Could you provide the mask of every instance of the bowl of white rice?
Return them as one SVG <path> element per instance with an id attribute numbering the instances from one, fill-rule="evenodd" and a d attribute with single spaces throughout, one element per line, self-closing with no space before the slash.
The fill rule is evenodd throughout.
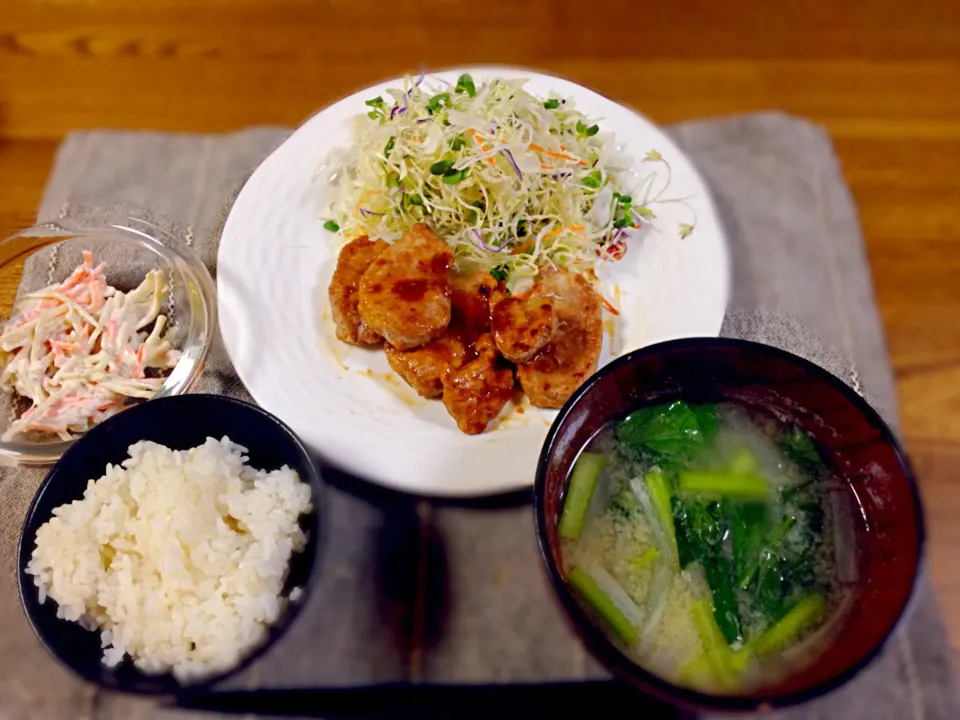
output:
<path id="1" fill-rule="evenodd" d="M 158 400 L 132 408 L 94 428 L 67 451 L 40 486 L 24 522 L 19 549 L 19 584 L 23 608 L 39 639 L 56 658 L 84 679 L 114 690 L 143 694 L 175 694 L 216 683 L 243 669 L 266 651 L 290 626 L 307 599 L 315 569 L 321 524 L 321 479 L 309 453 L 289 427 L 257 406 L 220 396 L 186 395 Z"/>

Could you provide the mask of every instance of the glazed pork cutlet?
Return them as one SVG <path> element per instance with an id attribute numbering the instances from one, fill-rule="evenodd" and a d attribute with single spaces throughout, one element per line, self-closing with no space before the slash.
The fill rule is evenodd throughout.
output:
<path id="1" fill-rule="evenodd" d="M 402 238 L 379 254 L 360 279 L 358 310 L 363 322 L 396 349 L 407 350 L 426 344 L 442 335 L 449 325 L 451 317 L 450 284 L 450 267 L 454 259 L 454 252 L 423 224 L 416 224 Z"/>
<path id="2" fill-rule="evenodd" d="M 492 310 L 492 325 L 493 335 L 498 348 L 505 358 L 515 363 L 525 363 L 532 359 L 556 335 L 557 319 L 553 306 L 553 298 L 543 292 L 539 286 L 528 293 L 505 297 L 496 302 Z"/>
<path id="3" fill-rule="evenodd" d="M 445 335 L 424 345 L 410 350 L 399 350 L 388 344 L 385 345 L 385 354 L 390 367 L 422 397 L 430 399 L 440 398 L 443 393 L 442 377 L 452 368 L 461 366 L 467 355 L 467 349 L 459 338 Z"/>
<path id="4" fill-rule="evenodd" d="M 328 290 L 329 299 L 337 338 L 343 342 L 360 345 L 370 345 L 378 343 L 382 340 L 381 336 L 366 325 L 361 318 L 358 308 L 358 289 L 361 278 L 376 257 L 389 246 L 382 240 L 371 241 L 368 237 L 363 236 L 349 242 L 340 251 L 337 262 Z"/>
<path id="5" fill-rule="evenodd" d="M 514 385 L 514 376 L 511 367 L 499 354 L 492 335 L 488 333 L 479 337 L 473 345 L 473 358 L 458 369 L 452 369 L 444 376 L 442 401 L 448 412 L 455 420 L 460 430 L 467 434 L 478 434 L 484 432 L 489 422 L 497 416 L 512 396 Z"/>
<path id="6" fill-rule="evenodd" d="M 443 393 L 442 379 L 449 370 L 460 368 L 472 353 L 471 346 L 481 334 L 490 331 L 490 296 L 497 286 L 497 281 L 486 272 L 451 278 L 451 321 L 445 333 L 439 338 L 419 347 L 408 350 L 399 350 L 388 344 L 384 348 L 390 367 L 424 398 L 440 398 Z"/>
<path id="7" fill-rule="evenodd" d="M 553 300 L 553 308 L 557 321 L 555 336 L 530 362 L 518 366 L 518 380 L 533 405 L 545 408 L 559 408 L 597 367 L 602 341 L 602 317 L 599 297 L 582 276 L 564 271 L 557 271 L 543 278 L 538 291 Z"/>

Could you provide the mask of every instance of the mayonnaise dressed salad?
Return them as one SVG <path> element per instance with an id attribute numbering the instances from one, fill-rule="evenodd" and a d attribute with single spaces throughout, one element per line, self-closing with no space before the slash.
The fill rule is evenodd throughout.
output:
<path id="1" fill-rule="evenodd" d="M 160 311 L 168 290 L 161 271 L 151 270 L 138 288 L 126 294 L 107 284 L 104 274 L 107 264 L 94 265 L 92 253 L 84 251 L 82 264 L 64 281 L 22 297 L 0 335 L 0 387 L 33 403 L 3 434 L 4 442 L 30 431 L 55 434 L 65 441 L 120 411 L 126 398 L 151 398 L 164 382 L 158 371 L 174 368 L 180 355 L 166 338 L 167 318 Z"/>
<path id="2" fill-rule="evenodd" d="M 650 210 L 652 173 L 630 189 L 624 183 L 634 160 L 620 151 L 614 135 L 577 110 L 571 100 L 553 96 L 540 98 L 524 90 L 524 80 L 495 79 L 479 85 L 466 73 L 454 85 L 441 86 L 406 78 L 404 86 L 366 100 L 366 114 L 357 117 L 352 147 L 334 152 L 327 163 L 332 196 L 323 216 L 325 227 L 343 243 L 362 235 L 394 241 L 415 223 L 425 222 L 456 251 L 458 270 L 487 269 L 511 291 L 523 290 L 546 266 L 586 273 L 599 262 L 619 260 L 625 254 L 630 234 L 656 215 Z M 660 154 L 652 150 L 642 161 L 666 164 Z M 680 236 L 688 235 L 693 225 L 681 226 Z"/>

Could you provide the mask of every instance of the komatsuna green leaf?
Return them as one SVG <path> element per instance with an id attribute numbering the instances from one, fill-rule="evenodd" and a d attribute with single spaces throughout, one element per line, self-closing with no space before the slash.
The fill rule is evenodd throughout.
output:
<path id="1" fill-rule="evenodd" d="M 689 457 L 703 446 L 716 432 L 715 410 L 712 406 L 694 411 L 685 401 L 675 401 L 668 404 L 644 408 L 634 412 L 618 425 L 617 434 L 621 442 L 635 451 L 648 453 L 668 461 L 676 461 Z"/>

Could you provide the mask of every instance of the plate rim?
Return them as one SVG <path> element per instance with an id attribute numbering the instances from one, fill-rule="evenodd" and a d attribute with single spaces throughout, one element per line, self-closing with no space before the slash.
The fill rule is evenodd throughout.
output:
<path id="1" fill-rule="evenodd" d="M 596 96 L 616 106 L 664 137 L 682 157 L 694 179 L 704 190 L 702 201 L 711 216 L 715 219 L 720 241 L 719 248 L 720 267 L 718 275 L 723 301 L 719 317 L 714 319 L 715 330 L 698 335 L 706 337 L 718 337 L 729 306 L 732 282 L 732 268 L 729 238 L 718 211 L 711 188 L 697 165 L 683 148 L 659 125 L 632 107 L 566 77 L 520 66 L 486 64 L 482 65 L 441 67 L 424 73 L 425 78 L 454 73 L 489 74 L 504 72 L 527 76 L 531 80 L 560 81 L 574 86 L 577 91 Z M 427 498 L 465 499 L 496 496 L 528 490 L 533 487 L 535 472 L 531 472 L 529 480 L 500 482 L 479 488 L 477 483 L 466 485 L 426 483 L 421 487 L 383 475 L 374 477 L 364 470 L 342 462 L 303 436 L 305 445 L 325 463 L 366 482 L 386 489 Z M 404 81 L 404 75 L 380 80 L 328 103 L 310 115 L 261 161 L 247 178 L 231 206 L 223 226 L 217 250 L 217 267 L 221 264 L 225 238 L 229 237 L 231 227 L 237 220 L 236 207 L 251 201 L 256 179 L 298 134 L 305 132 L 306 127 L 332 108 L 358 97 Z M 234 359 L 239 353 L 237 336 L 230 339 L 222 321 L 219 328 L 225 351 L 238 378 L 253 400 L 264 409 L 282 418 L 280 412 L 264 403 L 261 396 L 245 378 L 240 366 Z M 232 313 L 223 306 L 222 274 L 217 272 L 217 302 L 221 319 Z M 294 429 L 298 436 L 302 436 L 301 430 Z"/>

